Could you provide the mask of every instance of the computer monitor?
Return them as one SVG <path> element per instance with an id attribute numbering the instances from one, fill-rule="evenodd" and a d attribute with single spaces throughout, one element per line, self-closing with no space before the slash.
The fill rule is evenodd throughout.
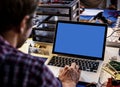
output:
<path id="1" fill-rule="evenodd" d="M 59 21 L 57 22 L 57 26 L 56 30 L 54 43 L 53 48 L 53 53 L 69 55 L 74 56 L 87 58 L 91 58 L 89 57 L 96 59 L 103 60 L 104 56 L 105 42 L 106 40 L 107 26 L 106 24 L 91 23 L 81 22 L 65 21 Z"/>

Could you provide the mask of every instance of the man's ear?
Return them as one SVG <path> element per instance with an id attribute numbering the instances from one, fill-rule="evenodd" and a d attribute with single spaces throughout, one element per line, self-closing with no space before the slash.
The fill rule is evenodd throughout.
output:
<path id="1" fill-rule="evenodd" d="M 27 24 L 27 20 L 31 17 L 27 15 L 23 18 L 23 19 L 20 25 L 20 32 L 18 33 L 23 33 L 25 31 Z"/>

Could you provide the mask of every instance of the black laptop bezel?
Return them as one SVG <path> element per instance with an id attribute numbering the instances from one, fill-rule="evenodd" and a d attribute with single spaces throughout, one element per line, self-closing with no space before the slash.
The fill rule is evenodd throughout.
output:
<path id="1" fill-rule="evenodd" d="M 75 57 L 88 59 L 97 60 L 104 60 L 105 50 L 106 43 L 107 29 L 108 28 L 107 24 L 97 23 L 83 22 L 69 21 L 59 21 L 61 20 L 57 21 L 56 26 L 55 34 L 53 46 L 52 53 L 55 54 L 61 55 L 64 56 L 62 55 L 66 56 Z M 75 23 L 80 24 L 87 25 L 100 26 L 104 26 L 105 28 L 104 41 L 102 55 L 102 59 L 100 56 L 99 58 L 97 57 L 88 56 L 78 55 L 71 54 L 59 52 L 55 52 L 55 47 L 56 39 L 57 31 L 58 27 L 57 29 L 58 25 L 58 23 L 70 23 L 77 24 Z M 63 33 L 64 33 L 64 32 L 63 31 Z"/>

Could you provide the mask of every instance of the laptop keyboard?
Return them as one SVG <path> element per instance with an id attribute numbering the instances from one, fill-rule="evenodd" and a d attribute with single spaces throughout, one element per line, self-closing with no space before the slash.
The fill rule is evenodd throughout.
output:
<path id="1" fill-rule="evenodd" d="M 61 56 L 63 57 L 59 56 L 53 56 L 51 60 L 49 61 L 48 65 L 50 65 L 60 67 L 64 67 L 66 65 L 72 65 L 70 64 L 74 62 L 78 65 L 79 65 L 80 70 L 93 72 L 97 72 L 98 66 L 99 66 L 99 62 L 98 61 L 94 61 L 85 59 L 79 59 L 66 57 Z"/>

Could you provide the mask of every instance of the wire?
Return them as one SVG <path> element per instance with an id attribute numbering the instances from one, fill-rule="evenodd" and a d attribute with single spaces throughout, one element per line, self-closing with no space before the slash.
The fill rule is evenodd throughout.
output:
<path id="1" fill-rule="evenodd" d="M 118 30 L 114 30 L 109 36 L 106 37 L 108 38 L 112 36 L 115 32 L 120 31 L 120 29 L 116 29 Z"/>

